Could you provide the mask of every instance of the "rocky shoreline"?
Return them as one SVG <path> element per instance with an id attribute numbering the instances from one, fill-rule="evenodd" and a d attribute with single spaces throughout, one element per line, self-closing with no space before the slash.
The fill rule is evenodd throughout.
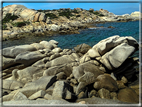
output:
<path id="1" fill-rule="evenodd" d="M 69 8 L 65 9 L 53 10 L 39 10 L 29 9 L 22 5 L 11 5 L 7 6 L 2 9 L 3 15 L 2 19 L 4 23 L 3 24 L 2 29 L 3 27 L 3 37 L 2 39 L 3 41 L 11 39 L 19 39 L 26 36 L 35 35 L 39 36 L 44 35 L 51 36 L 55 34 L 70 34 L 79 33 L 80 28 L 81 29 L 85 29 L 91 27 L 91 25 L 89 24 L 95 23 L 114 22 L 121 22 L 134 21 L 139 20 L 140 12 L 133 12 L 131 15 L 127 14 L 119 16 L 120 15 L 116 15 L 106 10 L 102 9 L 101 9 L 98 11 L 94 11 L 94 9 L 86 10 L 80 8 L 76 8 L 72 10 Z M 5 18 L 9 18 L 12 20 L 7 19 Z"/>
<path id="2" fill-rule="evenodd" d="M 39 43 L 35 43 L 28 45 L 22 45 L 10 47 L 2 49 L 2 56 L 3 60 L 2 67 L 2 76 L 3 80 L 2 93 L 3 105 L 10 104 L 72 104 L 88 106 L 86 105 L 89 104 L 138 104 L 140 95 L 139 90 L 142 87 L 139 87 L 139 72 L 136 66 L 139 66 L 139 58 L 133 57 L 131 56 L 139 49 L 139 45 L 136 40 L 132 37 L 121 37 L 116 35 L 105 39 L 99 42 L 92 47 L 86 44 L 77 45 L 74 50 L 68 49 L 62 49 L 58 46 L 58 42 L 54 40 L 46 41 L 42 41 Z M 137 82 L 134 84 L 130 83 Z"/>

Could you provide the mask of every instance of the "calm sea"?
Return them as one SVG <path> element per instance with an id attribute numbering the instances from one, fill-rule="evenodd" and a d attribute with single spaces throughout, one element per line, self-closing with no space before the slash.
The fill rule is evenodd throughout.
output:
<path id="1" fill-rule="evenodd" d="M 27 44 L 32 44 L 30 43 L 38 42 L 42 40 L 48 41 L 53 39 L 59 42 L 59 45 L 57 45 L 63 49 L 68 48 L 70 48 L 71 49 L 77 45 L 84 43 L 88 44 L 88 45 L 92 46 L 99 42 L 101 40 L 109 37 L 114 35 L 125 36 L 130 36 L 134 37 L 138 42 L 139 40 L 139 21 L 133 21 L 131 22 L 111 22 L 96 24 L 92 24 L 95 26 L 99 27 L 101 28 L 91 28 L 83 30 L 80 30 L 80 34 L 61 35 L 56 35 L 51 37 L 43 36 L 37 37 L 33 37 L 23 38 L 19 40 L 6 41 L 2 42 L 2 46 L 3 48 L 11 46 Z M 136 52 L 134 56 L 136 56 L 138 57 L 139 52 Z M 113 26 L 115 28 L 106 28 L 109 26 Z M 101 27 L 102 25 L 104 27 Z"/>

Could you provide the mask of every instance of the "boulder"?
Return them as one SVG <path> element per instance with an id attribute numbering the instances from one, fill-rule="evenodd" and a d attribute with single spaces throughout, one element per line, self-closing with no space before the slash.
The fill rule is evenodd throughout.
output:
<path id="1" fill-rule="evenodd" d="M 23 64 L 26 66 L 28 66 L 41 59 L 45 57 L 47 55 L 43 54 L 42 55 L 39 51 L 36 51 L 32 52 L 24 52 L 16 56 L 15 61 L 15 62 Z"/>
<path id="2" fill-rule="evenodd" d="M 87 63 L 84 63 L 76 67 L 73 67 L 73 71 L 72 71 L 74 76 L 77 80 L 85 74 L 85 72 L 90 72 L 94 74 L 94 78 L 96 78 L 98 75 L 103 74 L 103 71 L 100 70 L 99 67 L 89 62 L 85 62 Z"/>
<path id="3" fill-rule="evenodd" d="M 39 43 L 34 43 L 30 45 L 34 46 L 37 50 L 38 50 L 46 48 L 44 46 Z"/>
<path id="4" fill-rule="evenodd" d="M 7 58 L 3 56 L 2 59 L 3 57 L 2 62 L 3 60 L 2 65 L 2 69 L 5 69 L 9 67 L 14 66 L 16 63 L 13 58 Z"/>
<path id="5" fill-rule="evenodd" d="M 44 76 L 35 81 L 31 82 L 30 82 L 26 84 L 25 85 L 22 89 L 18 90 L 28 97 L 35 93 L 36 92 L 40 90 L 46 91 L 45 90 L 47 89 L 55 82 L 57 77 L 55 76 Z"/>
<path id="6" fill-rule="evenodd" d="M 43 98 L 46 93 L 45 91 L 41 90 L 39 90 L 39 91 L 30 96 L 28 99 L 33 100 L 39 98 Z"/>
<path id="7" fill-rule="evenodd" d="M 17 71 L 18 79 L 24 83 L 28 83 L 28 82 L 32 81 L 34 73 L 35 74 L 41 72 L 43 73 L 43 69 L 41 68 L 31 66 L 24 69 L 20 70 Z"/>
<path id="8" fill-rule="evenodd" d="M 100 98 L 105 99 L 103 98 L 108 99 L 110 99 L 110 94 L 109 90 L 103 88 L 98 91 L 98 96 L 99 94 Z"/>
<path id="9" fill-rule="evenodd" d="M 45 47 L 45 48 L 50 50 L 54 49 L 54 46 L 50 43 L 46 41 L 42 41 L 39 43 Z"/>
<path id="10" fill-rule="evenodd" d="M 5 48 L 3 49 L 2 54 L 2 55 L 6 57 L 10 57 L 15 58 L 18 54 L 28 51 L 36 51 L 36 48 L 30 45 L 19 45 L 21 46 L 16 46 Z"/>
<path id="11" fill-rule="evenodd" d="M 70 63 L 75 62 L 74 58 L 73 60 L 72 57 L 69 55 L 64 55 L 62 56 L 57 58 L 51 61 L 46 63 L 46 67 L 49 68 L 47 67 L 57 66 Z"/>
<path id="12" fill-rule="evenodd" d="M 59 31 L 60 27 L 58 25 L 52 24 L 50 30 L 53 31 Z"/>
<path id="13" fill-rule="evenodd" d="M 28 100 L 28 99 L 23 93 L 19 92 L 15 93 L 15 95 L 13 96 L 13 100 Z"/>
<path id="14" fill-rule="evenodd" d="M 55 87 L 54 87 L 52 96 L 55 97 L 53 96 L 65 99 L 67 99 L 70 100 L 68 99 L 72 100 L 76 100 L 76 97 L 73 93 L 73 87 L 63 81 L 58 81 L 55 83 Z"/>
<path id="15" fill-rule="evenodd" d="M 139 98 L 137 94 L 136 95 L 135 91 L 130 88 L 126 87 L 128 88 L 121 89 L 118 94 L 118 100 L 125 102 L 134 103 L 139 103 Z"/>
<path id="16" fill-rule="evenodd" d="M 127 45 L 129 44 L 123 43 L 122 44 L 116 47 L 109 52 L 102 56 L 102 59 L 100 60 L 108 69 L 112 70 L 119 67 L 135 50 L 135 48 L 131 46 Z"/>
<path id="17" fill-rule="evenodd" d="M 84 43 L 85 44 L 77 45 L 75 48 L 74 46 L 74 50 L 78 53 L 80 53 L 85 54 L 90 48 L 91 50 L 91 46 L 88 45 Z"/>
<path id="18" fill-rule="evenodd" d="M 104 88 L 110 91 L 117 91 L 118 89 L 117 83 L 116 82 L 113 78 L 108 75 L 100 75 L 96 78 L 96 82 L 94 84 L 94 88 L 98 90 L 101 90 L 99 89 Z"/>
<path id="19" fill-rule="evenodd" d="M 24 85 L 24 84 L 18 81 L 10 80 L 3 80 L 3 87 L 1 88 L 9 90 L 14 90 L 22 88 Z"/>

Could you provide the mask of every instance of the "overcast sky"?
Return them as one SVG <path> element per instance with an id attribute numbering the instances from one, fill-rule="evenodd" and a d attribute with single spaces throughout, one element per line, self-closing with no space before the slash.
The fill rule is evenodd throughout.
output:
<path id="1" fill-rule="evenodd" d="M 19 1 L 21 2 L 22 0 L 15 0 L 16 2 L 13 3 L 14 0 L 2 0 L 3 1 L 2 4 L 3 2 L 3 7 L 9 5 L 16 4 L 20 4 L 26 6 L 27 8 L 39 10 L 37 9 L 48 9 L 52 10 L 53 9 L 66 8 L 70 8 L 72 9 L 77 8 L 81 8 L 89 10 L 91 8 L 95 9 L 93 10 L 98 10 L 102 8 L 117 15 L 128 14 L 130 14 L 135 11 L 139 11 L 140 5 L 139 0 L 124 0 L 126 1 L 130 1 L 126 3 L 124 3 L 124 1 L 120 3 L 116 3 L 117 1 L 121 1 L 123 0 L 112 0 L 113 1 L 109 3 L 104 3 L 104 1 L 108 2 L 108 0 L 103 0 L 101 3 L 89 3 L 91 2 L 85 3 L 71 3 L 67 1 L 69 3 L 60 3 L 62 2 L 58 3 L 54 2 L 55 3 L 47 3 L 46 1 L 48 1 L 49 2 L 49 0 L 42 0 L 40 1 L 44 1 L 46 2 L 42 3 L 40 2 L 36 3 L 36 0 L 32 1 L 34 0 L 27 0 L 30 1 L 33 3 L 23 2 L 25 3 L 19 3 Z M 134 1 L 139 1 L 136 3 L 134 3 Z M 9 1 L 7 2 L 5 4 L 5 1 Z M 55 0 L 50 0 L 50 1 L 54 1 Z M 26 0 L 24 0 L 25 2 Z M 74 0 L 70 0 L 72 1 Z M 97 0 L 95 1 L 97 2 Z M 98 0 L 100 1 L 102 0 Z M 110 2 L 111 0 L 109 0 Z"/>

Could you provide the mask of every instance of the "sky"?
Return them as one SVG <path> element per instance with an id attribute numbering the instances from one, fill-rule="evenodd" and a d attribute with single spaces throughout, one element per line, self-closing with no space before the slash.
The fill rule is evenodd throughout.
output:
<path id="1" fill-rule="evenodd" d="M 103 9 L 108 10 L 108 11 L 113 13 L 117 15 L 128 14 L 130 14 L 135 11 L 139 11 L 140 8 L 141 10 L 140 0 L 125 0 L 121 1 L 123 0 L 115 0 L 116 1 L 112 0 L 109 0 L 109 2 L 110 3 L 105 3 L 108 2 L 108 0 L 98 0 L 103 2 L 99 3 L 94 3 L 95 2 L 91 3 L 90 2 L 84 3 L 83 2 L 75 3 L 76 2 L 72 3 L 67 1 L 67 3 L 65 0 L 65 3 L 58 2 L 58 3 L 53 0 L 51 0 L 50 1 L 53 1 L 53 2 L 54 3 L 49 3 L 49 1 L 50 0 L 44 0 L 42 0 L 39 2 L 37 4 L 36 2 L 38 1 L 28 0 L 32 3 L 24 2 L 22 2 L 22 0 L 13 0 L 15 1 L 14 4 L 12 0 L 2 0 L 3 7 L 8 5 L 17 4 L 23 5 L 30 9 L 34 9 L 37 10 L 41 9 L 44 10 L 48 9 L 52 10 L 52 9 L 69 8 L 73 9 L 76 8 L 82 8 L 88 10 L 91 8 L 95 9 L 93 10 L 98 10 L 102 8 Z M 126 3 L 123 1 L 125 1 L 128 3 Z M 44 4 L 43 2 L 40 2 L 44 1 Z M 117 1 L 118 1 L 120 2 L 118 3 Z M 95 1 L 97 2 L 97 0 Z M 133 2 L 135 1 L 135 3 Z M 27 0 L 24 0 L 25 1 Z M 5 2 L 6 1 L 8 2 Z"/>

